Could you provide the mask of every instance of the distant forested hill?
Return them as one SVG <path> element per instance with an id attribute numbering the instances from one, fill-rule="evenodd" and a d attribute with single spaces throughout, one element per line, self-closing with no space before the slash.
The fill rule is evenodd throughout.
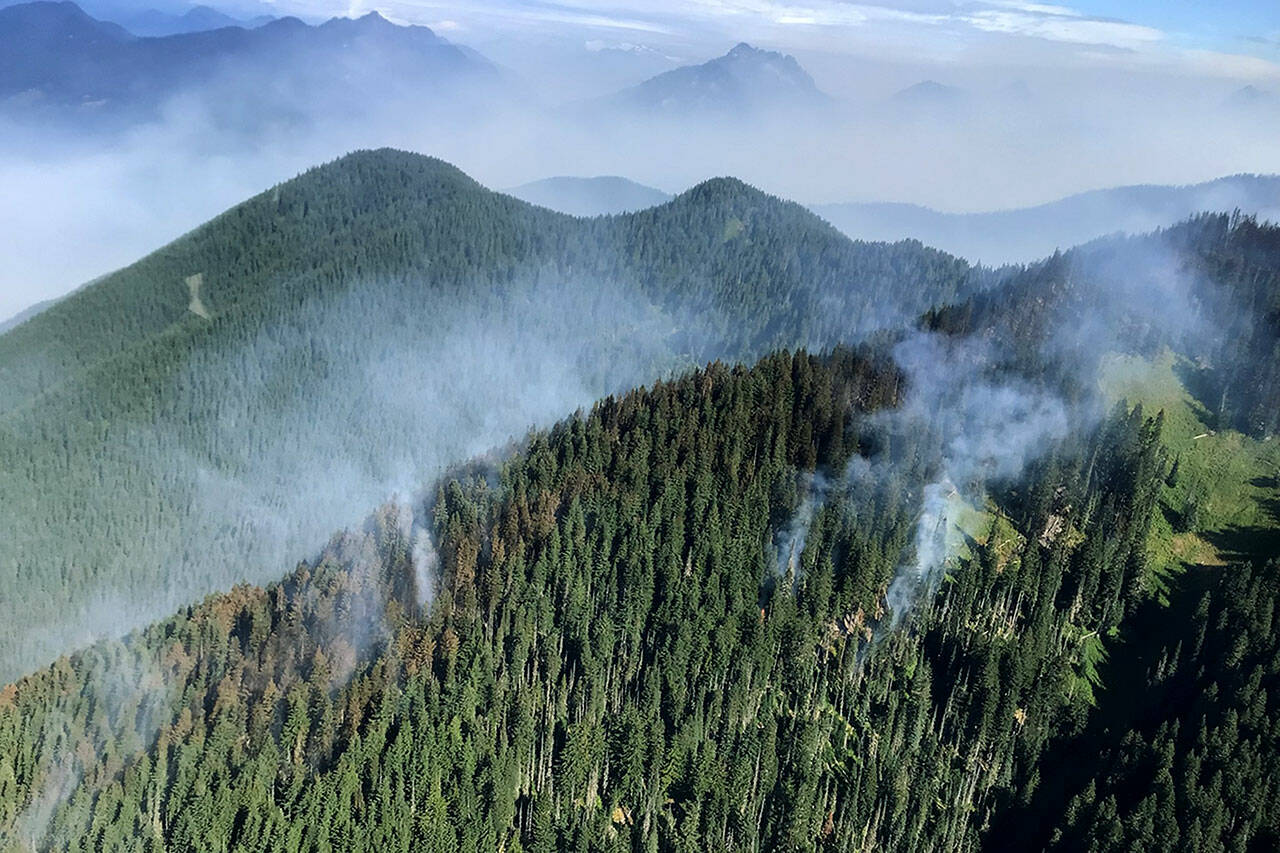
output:
<path id="1" fill-rule="evenodd" d="M 1166 346 L 1191 359 L 1181 369 L 1183 380 L 1198 400 L 1204 421 L 1216 429 L 1235 428 L 1261 439 L 1280 431 L 1280 228 L 1245 215 L 1206 214 L 1147 236 L 1099 240 L 1026 267 L 997 286 L 962 303 L 930 312 L 925 325 L 952 334 L 997 336 L 1010 348 L 1008 362 L 1020 370 L 1055 370 L 1061 377 L 1095 375 L 1079 369 L 1081 363 L 1097 364 L 1111 347 L 1149 355 Z"/>
<path id="2" fill-rule="evenodd" d="M 993 265 L 1029 262 L 1115 232 L 1138 234 L 1171 226 L 1198 213 L 1239 211 L 1273 221 L 1280 221 L 1280 177 L 1272 175 L 1236 175 L 1190 186 L 1128 186 L 1088 192 L 1030 208 L 982 213 L 944 213 L 911 204 L 861 203 L 815 205 L 813 209 L 854 239 L 891 241 L 912 238 L 973 261 Z"/>
<path id="3" fill-rule="evenodd" d="M 506 191 L 512 195 L 530 203 L 575 216 L 610 215 L 635 211 L 667 202 L 672 196 L 658 190 L 615 175 L 589 178 L 573 177 L 555 177 L 529 183 Z"/>
<path id="4" fill-rule="evenodd" d="M 238 580 L 261 581 L 394 492 L 406 497 L 449 462 L 489 449 L 599 397 L 714 358 L 752 359 L 780 346 L 832 344 L 905 319 L 991 284 L 989 274 L 918 244 L 855 244 L 809 213 L 728 178 L 707 182 L 660 207 L 606 220 L 574 220 L 486 190 L 442 161 L 384 149 L 351 155 L 261 194 L 154 254 L 75 293 L 0 336 L 0 515 L 7 533 L 0 542 L 0 678 L 9 678 L 101 633 L 115 634 Z"/>

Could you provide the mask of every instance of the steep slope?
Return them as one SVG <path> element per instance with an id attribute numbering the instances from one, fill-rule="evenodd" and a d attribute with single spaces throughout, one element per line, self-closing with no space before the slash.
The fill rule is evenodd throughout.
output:
<path id="1" fill-rule="evenodd" d="M 944 213 L 909 204 L 861 203 L 818 205 L 812 209 L 854 239 L 879 240 L 915 239 L 978 263 L 996 264 L 1029 262 L 1115 232 L 1142 233 L 1172 225 L 1198 213 L 1239 211 L 1273 221 L 1280 220 L 1280 176 L 1235 175 L 1192 186 L 1130 186 L 1084 193 L 1035 207 L 996 212 L 963 214 Z"/>
<path id="2" fill-rule="evenodd" d="M 0 754 L 0 825 L 16 850 L 32 840 L 55 847 L 398 850 L 519 849 L 972 849 L 1010 765 L 1033 754 L 1059 718 L 1082 706 L 1081 639 L 1115 623 L 1114 591 L 1132 589 L 1132 549 L 1150 515 L 1149 480 L 1161 470 L 1150 423 L 1133 413 L 1063 449 L 1055 472 L 1032 488 L 1095 508 L 1073 520 L 1080 536 L 983 545 L 905 632 L 878 633 L 881 597 L 909 532 L 916 472 L 908 466 L 878 485 L 863 484 L 816 516 L 804 550 L 779 567 L 774 539 L 804 496 L 809 471 L 842 469 L 874 410 L 895 403 L 900 380 L 890 363 L 871 354 L 843 351 L 827 359 L 776 354 L 751 370 L 718 366 L 598 406 L 528 440 L 495 470 L 487 460 L 455 472 L 409 520 L 388 507 L 270 590 L 237 589 L 118 644 L 104 644 L 21 681 L 0 699 L 0 739 L 20 747 Z M 440 573 L 426 586 L 413 558 L 429 524 Z M 927 438 L 903 436 L 903 458 L 930 454 Z M 1102 559 L 1082 545 L 1105 537 L 1118 543 Z M 1048 505 L 1030 513 L 1025 530 L 1038 530 L 1048 519 Z"/>
<path id="3" fill-rule="evenodd" d="M 669 194 L 622 177 L 606 176 L 587 178 L 561 176 L 535 181 L 507 190 L 510 195 L 536 205 L 574 216 L 591 216 L 610 215 L 635 211 L 667 202 L 672 198 Z"/>
<path id="4" fill-rule="evenodd" d="M 948 432 L 933 406 L 938 387 L 912 366 L 909 332 L 880 347 L 768 356 L 753 368 L 716 365 L 602 402 L 501 452 L 455 467 L 412 500 L 384 507 L 270 589 L 237 587 L 120 642 L 100 643 L 0 690 L 0 845 L 9 849 L 451 850 L 456 849 L 999 850 L 1053 843 L 1061 849 L 1265 849 L 1280 831 L 1274 806 L 1280 744 L 1267 711 L 1280 697 L 1275 654 L 1276 564 L 1242 565 L 1276 553 L 1277 516 L 1238 534 L 1250 553 L 1224 552 L 1201 605 L 1184 581 L 1162 602 L 1150 548 L 1179 476 L 1166 416 L 1124 404 L 1048 439 L 1016 477 L 998 474 L 1008 443 L 979 451 L 997 489 L 979 506 L 954 487 L 936 521 L 924 497 L 972 431 Z M 1079 334 L 1098 349 L 1120 340 L 1135 351 L 1216 340 L 1179 319 L 1175 295 L 1196 295 L 1212 317 L 1215 295 L 1280 294 L 1278 230 L 1224 217 L 1204 217 L 1148 238 L 1110 241 L 1053 258 L 977 295 L 928 313 L 941 373 L 969 347 L 991 353 L 984 379 L 1069 395 L 1095 374 L 1067 344 Z M 771 202 L 738 182 L 718 179 L 642 215 L 584 222 L 481 196 L 573 227 L 618 223 L 636 269 L 664 268 L 672 247 L 638 245 L 663 222 L 696 259 L 702 242 L 723 247 L 726 212 L 772 257 L 764 226 L 800 228 L 793 205 Z M 1154 281 L 1183 273 L 1155 306 L 1164 326 L 1099 295 L 1133 273 L 1139 260 Z M 905 568 L 924 558 L 920 533 L 938 527 L 954 545 L 905 611 L 893 593 Z M 963 411 L 976 422 L 997 400 L 979 380 L 956 390 L 979 399 Z M 384 152 L 465 191 L 466 180 L 442 165 Z M 653 292 L 679 301 L 684 279 L 652 278 Z M 395 444 L 382 411 L 367 440 Z M 1247 310 L 1253 329 L 1268 328 L 1272 314 Z M 717 290 L 698 313 L 725 312 Z M 1083 305 L 1108 321 L 1086 326 Z M 692 204 L 707 233 L 689 228 Z"/>
<path id="5" fill-rule="evenodd" d="M 1199 419 L 1207 413 L 1178 381 L 1182 366 L 1167 354 L 1157 359 L 1114 358 L 1106 367 L 1109 394 L 1163 409 L 1163 441 L 1174 461 L 1163 487 L 1150 541 L 1149 567 L 1156 593 L 1123 622 L 1098 673 L 1103 688 L 1090 715 L 1062 731 L 998 823 L 992 827 L 984 846 L 991 850 L 1198 850 L 1210 848 L 1270 849 L 1275 846 L 1280 819 L 1274 808 L 1280 786 L 1280 734 L 1270 710 L 1280 698 L 1280 623 L 1272 617 L 1279 602 L 1280 486 L 1272 475 L 1280 463 L 1274 442 L 1249 439 L 1230 429 L 1213 429 Z"/>
<path id="6" fill-rule="evenodd" d="M 4 678 L 100 634 L 117 634 L 201 595 L 304 555 L 336 528 L 396 491 L 405 494 L 451 461 L 478 453 L 611 391 L 650 381 L 668 370 L 717 358 L 753 358 L 776 347 L 851 339 L 987 283 L 964 263 L 917 245 L 854 244 L 796 204 L 780 202 L 729 178 L 708 182 L 662 206 L 629 216 L 578 221 L 487 190 L 439 160 L 386 150 L 351 155 L 255 197 L 171 245 L 55 304 L 0 338 L 0 513 L 11 533 L 0 545 L 0 575 L 7 587 L 0 627 Z"/>

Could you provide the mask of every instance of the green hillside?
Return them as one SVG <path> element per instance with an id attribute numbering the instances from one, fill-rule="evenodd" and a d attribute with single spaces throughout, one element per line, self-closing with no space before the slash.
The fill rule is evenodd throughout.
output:
<path id="1" fill-rule="evenodd" d="M 101 635 L 114 635 L 241 580 L 262 581 L 395 492 L 403 498 L 452 461 L 489 449 L 597 398 L 718 357 L 749 360 L 779 346 L 830 344 L 954 298 L 983 279 L 962 262 L 915 244 L 854 244 L 804 210 L 729 179 L 712 180 L 659 208 L 606 220 L 577 221 L 486 190 L 449 165 L 419 155 L 385 150 L 352 154 L 254 197 L 163 249 L 63 300 L 0 338 L 0 569 L 0 681 Z"/>
<path id="2" fill-rule="evenodd" d="M 1178 378 L 1193 367 L 1168 350 L 1151 359 L 1116 355 L 1104 362 L 1100 382 L 1105 393 L 1114 400 L 1127 400 L 1165 413 L 1163 439 L 1175 462 L 1162 494 L 1162 510 L 1153 528 L 1151 547 L 1154 566 L 1168 573 L 1195 566 L 1220 566 L 1236 557 L 1269 556 L 1272 541 L 1243 533 L 1280 527 L 1275 508 L 1280 505 L 1280 443 L 1250 437 L 1230 428 L 1217 430 L 1210 427 L 1211 416 Z"/>
<path id="3" fill-rule="evenodd" d="M 487 191 L 446 164 L 397 151 L 357 153 L 271 190 L 0 336 L 3 662 L 30 674 L 0 689 L 0 850 L 877 850 L 912 851 L 1272 849 L 1280 835 L 1280 603 L 1276 432 L 1280 414 L 1280 230 L 1242 217 L 1204 216 L 1148 237 L 1107 240 L 997 275 L 916 245 L 852 244 L 800 208 L 723 178 L 637 214 L 578 221 Z"/>
<path id="4" fill-rule="evenodd" d="M 807 470 L 840 471 L 874 421 L 866 414 L 895 403 L 901 380 L 883 357 L 845 351 L 826 359 L 778 354 L 750 370 L 717 366 L 600 405 L 528 440 L 495 470 L 487 460 L 455 471 L 417 512 L 431 522 L 441 566 L 429 605 L 419 608 L 413 543 L 395 508 L 386 508 L 275 586 L 216 596 L 120 643 L 102 644 L 22 680 L 0 697 L 0 817 L 11 848 L 270 850 L 977 849 L 1001 793 L 1010 790 L 1059 727 L 1089 711 L 1089 637 L 1114 629 L 1140 588 L 1141 554 L 1164 464 L 1155 422 L 1134 411 L 1058 448 L 1056 476 L 1032 483 L 1032 492 L 1088 508 L 1073 519 L 1081 537 L 1029 535 L 1005 559 L 981 546 L 901 632 L 882 633 L 880 602 L 913 522 L 914 496 L 933 452 L 921 438 L 901 452 L 921 460 L 883 483 L 854 487 L 821 510 L 796 565 L 779 575 L 773 539 L 801 500 Z M 1022 531 L 1044 531 L 1059 508 L 1037 498 Z"/>
<path id="5" fill-rule="evenodd" d="M 1147 585 L 1151 592 L 1106 643 L 1109 654 L 1097 670 L 1103 687 L 1096 710 L 1073 726 L 1063 728 L 987 843 L 993 851 L 1043 849 L 1058 851 L 1274 849 L 1280 841 L 1280 731 L 1274 711 L 1280 692 L 1280 624 L 1274 617 L 1280 601 L 1280 485 L 1275 478 L 1280 451 L 1273 441 L 1255 439 L 1231 429 L 1214 431 L 1204 422 L 1210 415 L 1179 378 L 1194 374 L 1193 365 L 1167 351 L 1150 358 L 1114 355 L 1104 360 L 1100 383 L 1108 397 L 1139 402 L 1162 413 L 1161 440 L 1171 461 L 1148 538 Z"/>

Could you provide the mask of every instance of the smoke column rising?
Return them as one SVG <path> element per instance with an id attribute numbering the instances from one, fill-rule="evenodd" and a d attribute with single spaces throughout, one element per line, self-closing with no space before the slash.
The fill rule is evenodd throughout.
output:
<path id="1" fill-rule="evenodd" d="M 904 406 L 883 416 L 897 422 L 883 425 L 901 432 L 931 431 L 940 441 L 937 476 L 923 488 L 909 559 L 903 561 L 889 587 L 887 602 L 893 626 L 899 624 L 922 595 L 931 592 L 946 563 L 964 541 L 953 516 L 963 500 L 981 506 L 989 483 L 1016 478 L 1030 461 L 1067 434 L 1070 420 L 1067 407 L 1060 399 L 1019 379 L 997 379 L 993 371 L 999 360 L 993 347 L 981 341 L 952 341 L 937 335 L 918 333 L 907 337 L 894 348 L 894 358 L 907 377 L 909 390 Z"/>

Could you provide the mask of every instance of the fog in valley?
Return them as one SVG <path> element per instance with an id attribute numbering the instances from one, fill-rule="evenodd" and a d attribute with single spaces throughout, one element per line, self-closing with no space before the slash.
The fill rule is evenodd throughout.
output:
<path id="1" fill-rule="evenodd" d="M 991 263 L 1032 260 L 1044 246 L 1034 242 L 1003 253 L 992 239 L 974 240 L 913 214 L 897 225 L 879 209 L 849 214 L 823 204 L 900 202 L 954 214 L 1038 205 L 1081 191 L 1135 184 L 1187 185 L 1234 174 L 1280 172 L 1280 75 L 1275 64 L 1250 56 L 1148 48 L 1140 28 L 1119 25 L 1046 39 L 996 33 L 996 16 L 964 23 L 968 36 L 946 51 L 928 43 L 897 51 L 880 46 L 850 20 L 844 42 L 798 18 L 739 15 L 740 28 L 692 17 L 678 28 L 656 12 L 639 22 L 614 14 L 536 15 L 523 3 L 451 9 L 402 3 L 379 9 L 392 20 L 364 18 L 316 40 L 342 44 L 338 60 L 319 64 L 305 34 L 257 29 L 262 41 L 141 92 L 62 101 L 19 78 L 0 94 L 0 226 L 11 239 L 0 260 L 0 316 L 10 316 L 135 259 L 255 192 L 355 148 L 393 146 L 444 158 L 492 188 L 506 188 L 557 175 L 619 175 L 671 194 L 710 176 L 727 174 L 816 208 L 854 236 L 881 239 L 936 235 L 941 247 Z M 409 31 L 390 22 L 430 26 L 450 50 L 424 62 L 422 48 L 397 46 Z M 376 7 L 281 7 L 272 14 L 298 13 L 317 23 L 331 14 L 366 15 Z M 1219 192 L 1219 207 L 1269 208 L 1240 191 Z M 1140 231 L 1166 222 L 1118 214 L 1109 218 Z M 132 80 L 122 59 L 121 81 Z"/>

